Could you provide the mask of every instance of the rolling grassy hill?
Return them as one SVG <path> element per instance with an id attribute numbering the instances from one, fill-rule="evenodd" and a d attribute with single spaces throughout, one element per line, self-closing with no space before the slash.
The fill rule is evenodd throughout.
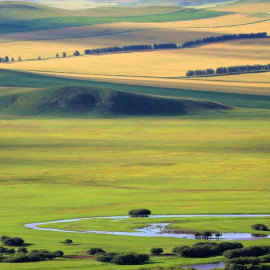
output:
<path id="1" fill-rule="evenodd" d="M 138 16 L 158 14 L 162 14 L 180 10 L 182 7 L 168 6 L 151 6 L 123 8 L 119 7 L 107 7 L 95 8 L 79 10 L 69 10 L 45 6 L 40 4 L 23 2 L 11 1 L 0 1 L 0 22 L 9 22 L 34 19 L 46 18 L 50 18 L 64 16 L 76 16 L 99 17 L 117 17 L 134 16 Z"/>
<path id="2" fill-rule="evenodd" d="M 96 11 L 94 16 L 91 16 L 92 13 L 87 11 L 81 12 L 69 12 L 65 10 L 50 8 L 39 5 L 35 5 L 27 3 L 22 4 L 17 2 L 4 2 L 0 4 L 0 33 L 13 33 L 49 29 L 77 26 L 122 22 L 137 22 L 141 23 L 146 22 L 163 22 L 176 21 L 193 20 L 216 17 L 224 15 L 228 13 L 203 9 L 204 10 L 190 9 L 182 9 L 178 10 L 172 9 L 159 10 L 150 12 L 150 8 L 142 9 L 135 9 L 135 13 L 131 11 L 127 14 L 123 14 L 122 10 L 109 9 L 107 13 L 102 9 L 101 13 L 103 14 L 99 18 Z"/>
<path id="3" fill-rule="evenodd" d="M 170 98 L 140 94 L 129 92 L 110 89 L 91 87 L 65 86 L 39 90 L 18 94 L 5 95 L 0 98 L 0 104 L 5 108 L 5 112 L 14 114 L 23 115 L 80 115 L 80 114 L 93 116 L 138 115 L 181 115 L 189 113 L 194 113 L 202 111 L 215 110 L 230 109 L 230 107 L 216 102 L 198 100 Z"/>
<path id="4" fill-rule="evenodd" d="M 43 88 L 67 85 L 88 86 L 110 88 L 137 93 L 162 96 L 167 97 L 184 98 L 199 99 L 210 100 L 215 102 L 227 104 L 231 106 L 235 106 L 251 108 L 270 108 L 270 96 L 265 96 L 230 93 L 225 93 L 202 91 L 186 90 L 179 85 L 178 89 L 170 88 L 156 87 L 121 84 L 101 82 L 90 81 L 75 79 L 71 79 L 49 76 L 34 74 L 25 72 L 6 70 L 0 70 L 0 86 L 5 87 Z M 7 92 L 5 88 L 5 96 Z M 17 80 L 14 80 L 15 76 Z"/>
<path id="5" fill-rule="evenodd" d="M 226 2 L 230 0 L 168 0 L 164 1 L 158 0 L 116 0 L 109 1 L 99 0 L 85 1 L 87 0 L 67 0 L 63 1 L 59 0 L 26 0 L 25 2 L 33 3 L 37 3 L 48 6 L 57 7 L 68 9 L 79 9 L 83 8 L 83 9 L 108 6 L 120 6 L 126 7 L 130 6 L 153 5 L 166 5 L 175 6 L 190 5 L 190 6 L 207 4 L 212 3 Z M 0 0 L 1 2 L 6 0 Z"/>

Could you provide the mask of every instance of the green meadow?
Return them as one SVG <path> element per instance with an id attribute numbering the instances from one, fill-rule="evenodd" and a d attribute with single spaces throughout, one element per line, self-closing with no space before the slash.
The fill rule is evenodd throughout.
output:
<path id="1" fill-rule="evenodd" d="M 121 118 L 107 119 L 72 119 L 68 118 L 56 119 L 48 119 L 8 117 L 2 119 L 0 123 L 1 163 L 1 178 L 0 194 L 2 203 L 0 231 L 1 235 L 19 236 L 26 240 L 28 249 L 36 249 L 61 250 L 70 255 L 98 246 L 108 251 L 127 251 L 148 252 L 154 246 L 163 247 L 165 252 L 170 252 L 173 247 L 184 244 L 193 244 L 194 240 L 155 237 L 151 238 L 87 234 L 77 234 L 37 231 L 24 228 L 25 223 L 50 221 L 62 219 L 97 216 L 126 215 L 130 209 L 145 207 L 151 209 L 153 214 L 190 214 L 269 213 L 269 131 L 269 111 L 264 109 L 237 109 L 227 112 L 214 112 L 198 116 Z M 251 232 L 250 225 L 257 222 L 263 222 L 269 225 L 269 218 L 233 219 L 173 219 L 172 227 L 181 228 L 245 232 Z M 54 261 L 20 264 L 18 269 L 70 269 L 119 269 L 119 266 L 98 263 L 91 259 L 60 259 Z M 128 231 L 146 225 L 154 220 L 149 219 L 135 220 L 130 223 L 124 222 L 119 224 L 109 221 L 85 221 L 72 224 L 64 223 L 60 226 L 81 230 L 85 228 Z M 149 267 L 156 265 L 164 266 L 181 265 L 210 261 L 222 261 L 223 257 L 216 257 L 200 259 L 151 257 Z M 257 240 L 255 241 L 243 241 L 244 245 L 267 244 L 269 240 Z M 68 237 L 75 243 L 69 247 L 59 243 Z M 1 264 L 2 269 L 15 269 L 13 264 Z M 123 266 L 122 269 L 138 269 L 138 266 Z"/>
<path id="2" fill-rule="evenodd" d="M 0 263 L 0 268 L 10 270 L 80 269 L 115 270 L 135 270 L 143 266 L 133 265 L 125 266 L 96 262 L 94 258 L 85 258 L 85 251 L 97 247 L 109 252 L 133 252 L 150 254 L 151 247 L 159 247 L 169 254 L 175 246 L 192 245 L 200 240 L 159 237 L 142 237 L 79 233 L 74 232 L 91 230 L 131 232 L 158 222 L 170 223 L 168 229 L 198 231 L 256 233 L 250 226 L 259 222 L 270 227 L 270 217 L 242 218 L 237 217 L 163 218 L 132 218 L 115 221 L 108 219 L 93 219 L 42 225 L 40 227 L 75 231 L 72 233 L 26 229 L 25 224 L 71 219 L 94 217 L 126 216 L 130 209 L 149 208 L 153 215 L 194 214 L 270 214 L 269 205 L 270 184 L 269 179 L 270 149 L 270 96 L 259 95 L 256 91 L 256 82 L 247 84 L 255 94 L 235 94 L 230 83 L 227 90 L 223 85 L 214 92 L 212 88 L 207 91 L 188 90 L 179 82 L 176 88 L 154 87 L 63 78 L 59 70 L 58 77 L 5 69 L 11 63 L 1 63 L 0 76 L 0 236 L 22 237 L 28 250 L 62 250 L 67 256 L 76 255 L 82 258 L 62 258 L 32 263 Z M 223 15 L 231 14 L 232 33 L 258 32 L 268 28 L 263 23 L 254 25 L 245 17 L 259 16 L 259 9 L 268 9 L 263 5 L 248 15 L 220 5 L 212 8 L 150 7 L 126 8 L 113 7 L 81 10 L 67 10 L 26 3 L 0 1 L 0 34 L 19 33 L 1 36 L 5 39 L 20 39 L 21 33 L 47 29 L 53 29 L 76 26 L 117 23 L 121 22 L 154 23 L 173 22 L 158 32 L 154 32 L 147 36 L 151 42 L 157 33 L 168 42 L 171 35 L 188 35 L 193 33 L 176 21 L 218 18 L 204 22 L 199 21 L 197 26 L 212 35 L 217 35 L 213 30 L 217 26 L 221 34 L 229 33 Z M 151 256 L 149 261 L 143 267 L 165 267 L 225 261 L 222 255 L 202 258 L 166 257 Z M 269 245 L 269 239 L 240 241 L 244 246 Z M 111 46 L 110 34 L 101 37 L 103 46 Z M 242 0 L 227 7 L 254 2 Z M 240 81 L 245 92 L 244 80 L 250 81 L 248 77 L 242 76 Z M 73 245 L 63 245 L 65 239 L 73 239 Z M 214 52 L 222 59 L 222 48 Z M 134 36 L 134 42 L 141 40 L 139 33 Z M 149 0 L 144 0 L 141 4 L 154 3 Z M 252 29 L 243 29 L 249 22 Z M 261 47 L 256 43 L 259 57 Z M 89 48 L 96 42 L 90 39 Z M 182 50 L 183 55 L 192 50 Z M 258 90 L 263 83 L 258 80 Z M 135 69 L 133 77 L 139 77 Z M 269 229 L 262 234 L 270 234 Z M 260 5 L 270 1 L 263 0 Z M 157 68 L 153 60 L 152 67 Z M 199 3 L 210 3 L 203 0 Z M 199 53 L 196 60 L 200 61 Z M 251 54 L 254 48 L 250 46 Z"/>

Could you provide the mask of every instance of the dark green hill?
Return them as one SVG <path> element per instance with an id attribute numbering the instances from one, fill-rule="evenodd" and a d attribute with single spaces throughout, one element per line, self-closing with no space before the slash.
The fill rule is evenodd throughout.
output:
<path id="1" fill-rule="evenodd" d="M 171 98 L 140 94 L 118 90 L 92 87 L 70 86 L 64 86 L 26 92 L 21 94 L 0 96 L 0 102 L 5 113 L 20 115 L 51 115 L 68 116 L 72 115 L 77 116 L 130 116 L 134 115 L 143 116 L 156 115 L 165 116 L 180 115 L 192 113 L 198 113 L 204 111 L 229 109 L 229 106 L 214 102 L 199 100 Z"/>

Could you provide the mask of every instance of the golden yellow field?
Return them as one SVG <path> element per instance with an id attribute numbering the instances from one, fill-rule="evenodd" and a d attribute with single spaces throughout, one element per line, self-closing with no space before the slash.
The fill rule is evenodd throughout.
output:
<path id="1" fill-rule="evenodd" d="M 200 20 L 162 23 L 119 23 L 109 24 L 108 29 L 106 25 L 101 25 L 74 27 L 12 34 L 0 34 L 1 55 L 5 55 L 12 56 L 16 58 L 20 55 L 24 59 L 36 59 L 39 55 L 43 58 L 54 57 L 57 53 L 61 54 L 64 50 L 70 56 L 76 49 L 82 52 L 86 49 L 111 46 L 119 46 L 135 44 L 149 44 L 169 42 L 180 44 L 186 41 L 225 34 L 245 33 L 269 31 L 270 28 L 270 16 L 266 18 L 258 16 L 250 16 L 243 14 L 230 14 L 230 15 L 214 18 Z M 269 21 L 259 22 L 268 19 L 269 17 Z"/>
<path id="2" fill-rule="evenodd" d="M 115 54 L 72 57 L 39 61 L 38 60 L 30 61 L 15 62 L 10 64 L 1 64 L 6 68 L 35 71 L 43 71 L 48 72 L 84 74 L 95 75 L 104 75 L 140 77 L 151 77 L 168 78 L 185 76 L 188 69 L 197 69 L 216 68 L 220 66 L 242 65 L 253 64 L 267 64 L 270 62 L 269 58 L 270 50 L 270 39 L 257 39 L 255 40 L 243 40 L 224 42 L 202 46 L 198 48 L 177 49 L 169 50 L 163 50 L 144 52 L 123 53 Z"/>

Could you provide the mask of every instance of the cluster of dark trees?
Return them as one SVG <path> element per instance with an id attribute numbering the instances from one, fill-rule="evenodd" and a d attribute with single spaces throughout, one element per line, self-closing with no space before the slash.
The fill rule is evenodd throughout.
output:
<path id="1" fill-rule="evenodd" d="M 255 224 L 251 226 L 252 229 L 262 231 L 267 231 L 268 229 L 268 227 L 266 225 L 262 224 Z M 268 65 L 270 66 L 270 64 Z M 268 68 L 270 69 L 270 67 Z"/>
<path id="2" fill-rule="evenodd" d="M 188 41 L 182 44 L 181 48 L 185 48 L 194 46 L 208 43 L 212 43 L 220 41 L 224 41 L 242 39 L 261 38 L 265 38 L 267 37 L 267 33 L 265 32 L 261 32 L 259 33 L 241 34 L 234 34 L 224 35 L 213 37 L 207 37 L 203 39 L 198 39 L 194 41 Z"/>
<path id="3" fill-rule="evenodd" d="M 1 236 L 0 240 L 2 241 L 4 245 L 9 246 L 19 246 L 23 245 L 25 241 L 21 238 L 17 237 L 12 237 L 14 238 L 7 236 Z"/>
<path id="4" fill-rule="evenodd" d="M 172 251 L 182 257 L 197 258 L 202 257 L 219 255 L 228 250 L 232 250 L 241 248 L 244 246 L 240 243 L 236 242 L 224 242 L 220 243 L 210 242 L 199 242 L 190 247 L 191 246 L 185 246 L 175 247 Z"/>
<path id="5" fill-rule="evenodd" d="M 33 250 L 28 253 L 27 249 L 25 248 L 21 249 L 18 249 L 16 254 L 15 252 L 11 255 L 7 257 L 1 257 L 1 261 L 3 262 L 12 263 L 34 262 L 40 261 L 51 260 L 52 260 L 57 257 L 63 257 L 64 253 L 61 251 L 50 252 L 46 250 Z"/>
<path id="6" fill-rule="evenodd" d="M 14 62 L 15 61 L 13 57 L 10 58 L 7 56 L 3 57 L 0 57 L 0 63 L 7 63 L 11 61 L 12 62 Z M 19 61 L 21 61 L 21 57 L 19 55 L 18 60 Z"/>
<path id="7" fill-rule="evenodd" d="M 270 263 L 270 247 L 261 246 L 254 246 L 252 247 L 239 249 L 236 253 L 232 254 L 230 254 L 229 261 L 228 259 L 225 263 L 225 270 L 269 270 L 270 266 L 269 265 L 267 266 L 260 263 Z"/>
<path id="8" fill-rule="evenodd" d="M 31 250 L 29 253 L 26 247 L 22 246 L 25 242 L 22 238 L 16 237 L 1 236 L 0 240 L 2 241 L 4 245 L 11 246 L 20 246 L 17 250 L 16 252 L 14 248 L 8 249 L 10 248 L 0 247 L 0 261 L 3 262 L 13 263 L 30 262 L 42 261 L 47 260 L 51 260 L 57 257 L 61 257 L 65 254 L 63 252 L 59 250 L 54 252 L 50 252 L 46 250 Z M 5 256 L 8 255 L 10 256 Z"/>
<path id="9" fill-rule="evenodd" d="M 265 65 L 261 65 L 257 64 L 255 65 L 245 65 L 237 66 L 223 67 L 219 67 L 214 71 L 213 69 L 199 70 L 189 70 L 186 74 L 187 77 L 206 76 L 216 75 L 233 74 L 237 74 L 253 72 L 262 71 L 270 71 L 270 64 Z"/>
<path id="10" fill-rule="evenodd" d="M 120 265 L 136 265 L 140 264 L 149 260 L 149 255 L 145 254 L 129 253 L 106 253 L 103 249 L 99 248 L 91 248 L 87 253 L 95 256 L 96 261 L 101 262 L 112 263 Z"/>
<path id="11" fill-rule="evenodd" d="M 253 246 L 244 248 L 239 248 L 232 250 L 228 250 L 222 254 L 227 258 L 230 259 L 241 257 L 261 256 L 265 255 L 270 254 L 270 246 Z"/>
<path id="12" fill-rule="evenodd" d="M 10 248 L 0 247 L 0 254 L 8 254 L 6 255 L 14 254 L 16 252 L 14 248 Z"/>
<path id="13" fill-rule="evenodd" d="M 221 233 L 216 233 L 214 234 L 209 231 L 205 231 L 207 232 L 201 232 L 203 233 L 197 232 L 194 234 L 196 240 L 197 239 L 208 240 L 214 237 L 218 240 L 219 240 L 222 235 Z"/>
<path id="14" fill-rule="evenodd" d="M 148 217 L 151 213 L 151 211 L 147 209 L 132 209 L 134 210 L 130 210 L 128 213 L 129 216 L 132 217 Z"/>

